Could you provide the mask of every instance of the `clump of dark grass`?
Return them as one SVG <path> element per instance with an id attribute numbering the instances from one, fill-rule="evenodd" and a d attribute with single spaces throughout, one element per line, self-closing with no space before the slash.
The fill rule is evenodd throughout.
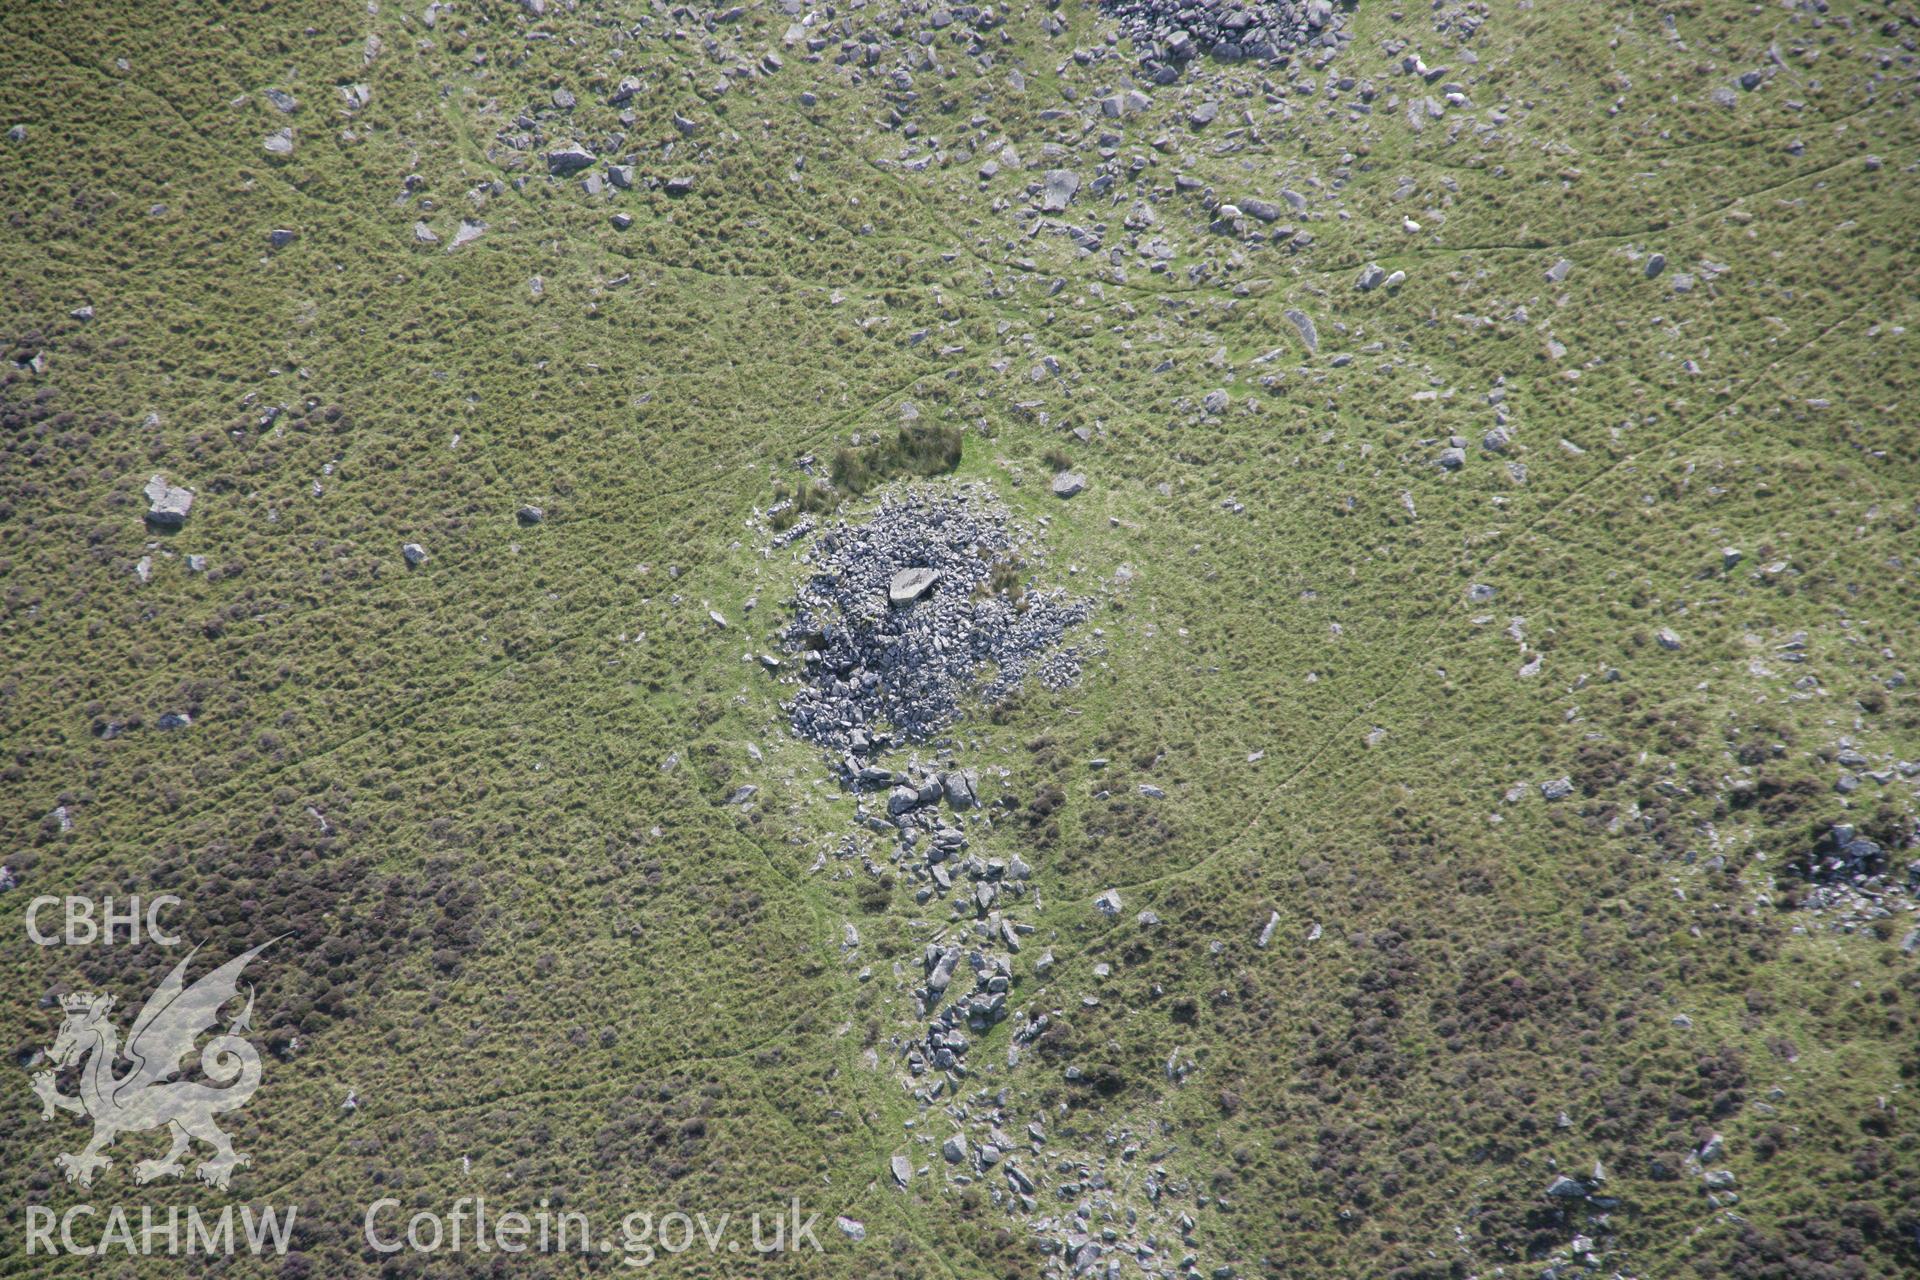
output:
<path id="1" fill-rule="evenodd" d="M 846 447 L 836 452 L 830 472 L 836 487 L 857 497 L 893 479 L 906 477 L 929 478 L 951 472 L 959 463 L 962 451 L 962 432 L 957 426 L 912 424 L 900 427 L 894 439 L 856 448 Z"/>
<path id="2" fill-rule="evenodd" d="M 775 511 L 768 520 L 775 531 L 790 528 L 802 515 L 831 513 L 846 497 L 862 495 L 892 480 L 911 477 L 925 479 L 950 473 L 958 466 L 962 453 L 962 432 L 959 427 L 916 423 L 901 426 L 892 439 L 838 449 L 831 462 L 828 479 L 803 478 L 792 490 L 782 480 L 774 483 Z"/>

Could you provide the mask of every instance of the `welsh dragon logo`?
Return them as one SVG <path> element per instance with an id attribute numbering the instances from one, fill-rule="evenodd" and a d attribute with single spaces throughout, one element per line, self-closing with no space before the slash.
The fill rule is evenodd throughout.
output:
<path id="1" fill-rule="evenodd" d="M 52 1119 L 57 1109 L 92 1118 L 95 1134 L 80 1152 L 55 1157 L 69 1181 L 90 1187 L 95 1172 L 113 1163 L 102 1153 L 119 1134 L 167 1127 L 173 1144 L 162 1158 L 137 1161 L 132 1170 L 139 1183 L 186 1173 L 181 1160 L 195 1138 L 212 1147 L 214 1154 L 195 1168 L 199 1180 L 226 1190 L 234 1168 L 251 1163 L 215 1123 L 215 1117 L 242 1107 L 257 1089 L 261 1074 L 260 1054 L 242 1033 L 250 1029 L 254 993 L 249 986 L 245 1008 L 201 1049 L 200 1067 L 214 1085 L 173 1079 L 200 1036 L 215 1027 L 221 1008 L 236 997 L 240 973 L 271 941 L 242 954 L 188 986 L 184 975 L 197 947 L 177 964 L 135 1017 L 123 1051 L 109 1014 L 115 1000 L 111 995 L 71 994 L 61 1000 L 66 1018 L 48 1055 L 56 1069 L 84 1062 L 77 1098 L 59 1094 L 54 1069 L 35 1074 L 32 1087 L 43 1103 L 43 1119 Z M 117 1075 L 116 1068 L 122 1058 L 128 1065 Z"/>

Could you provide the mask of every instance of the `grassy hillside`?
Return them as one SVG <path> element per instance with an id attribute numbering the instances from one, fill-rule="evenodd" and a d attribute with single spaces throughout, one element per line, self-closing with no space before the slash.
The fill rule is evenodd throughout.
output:
<path id="1" fill-rule="evenodd" d="M 1058 1273 L 1073 1208 L 1153 1252 L 1116 1273 L 1318 1277 L 1566 1275 L 1852 1280 L 1920 1269 L 1918 858 L 1920 582 L 1915 15 L 1906 4 L 1552 3 L 1341 6 L 1342 42 L 1274 66 L 1205 60 L 1158 86 L 1094 4 L 688 6 L 471 0 L 453 5 L 45 3 L 0 12 L 0 317 L 1 777 L 3 1037 L 11 1054 L 0 1275 L 93 1274 L 100 1261 L 24 1256 L 29 1205 L 298 1203 L 295 1257 L 108 1260 L 111 1275 L 611 1275 L 620 1256 L 376 1255 L 359 1234 L 369 1201 L 664 1212 L 820 1211 L 821 1251 L 661 1255 L 665 1274 L 990 1278 Z M 1031 572 L 1095 601 L 1079 683 L 980 706 L 920 754 L 983 773 L 972 851 L 1033 866 L 1009 1004 L 1049 1024 L 1009 1062 L 1017 1019 L 984 1033 L 940 1098 L 903 1071 L 924 947 L 960 920 L 916 894 L 817 749 L 788 731 L 794 662 L 770 671 L 809 540 L 777 542 L 802 491 L 817 521 L 862 519 L 889 483 L 972 484 L 992 490 L 1044 549 Z M 222 1123 L 252 1159 L 229 1190 L 131 1177 L 164 1139 L 129 1133 L 91 1190 L 54 1167 L 88 1130 L 32 1096 L 68 992 L 112 992 L 130 1017 L 183 951 L 27 942 L 35 895 L 178 894 L 169 923 L 214 963 L 279 937 L 252 969 L 261 1093 Z M 1841 904 L 1796 869 L 1837 821 L 1886 851 L 1879 899 Z M 1039 1207 L 940 1144 L 990 1121 L 1015 1137 Z M 178 531 L 143 521 L 154 473 L 196 494 Z M 1602 1164 L 1594 1201 L 1545 1194 Z M 1047 210 L 1050 170 L 1079 179 L 1064 208 Z"/>

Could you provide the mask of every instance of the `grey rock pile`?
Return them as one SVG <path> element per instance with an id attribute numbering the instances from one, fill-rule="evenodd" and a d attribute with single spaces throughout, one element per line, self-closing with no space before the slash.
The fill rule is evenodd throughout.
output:
<path id="1" fill-rule="evenodd" d="M 857 786 L 871 769 L 862 760 L 903 743 L 924 741 L 954 724 L 970 695 L 992 703 L 1033 677 L 1056 689 L 1078 677 L 1078 653 L 1060 645 L 1066 631 L 1089 616 L 1090 603 L 1028 585 L 1019 595 L 992 589 L 995 568 L 1015 566 L 1032 554 L 999 505 L 963 489 L 944 491 L 919 488 L 890 499 L 865 523 L 840 522 L 822 532 L 804 556 L 812 571 L 797 593 L 794 617 L 781 640 L 803 669 L 802 688 L 786 707 L 795 733 L 842 756 L 842 780 Z"/>
<path id="2" fill-rule="evenodd" d="M 971 1043 L 967 1031 L 978 1034 L 1005 1018 L 1012 977 L 1009 960 L 989 950 L 929 943 L 923 960 L 928 974 L 920 991 L 923 1007 L 930 1020 L 924 1042 L 912 1045 L 906 1054 L 908 1070 L 916 1077 L 930 1070 L 962 1074 L 964 1057 Z"/>
<path id="3" fill-rule="evenodd" d="M 1109 0 L 1103 6 L 1132 41 L 1151 77 L 1158 83 L 1173 83 L 1191 61 L 1205 54 L 1226 61 L 1248 60 L 1274 62 L 1313 47 L 1335 48 L 1338 43 L 1341 14 L 1330 0 Z"/>
<path id="4" fill-rule="evenodd" d="M 1885 874 L 1889 866 L 1888 852 L 1880 843 L 1860 835 L 1852 823 L 1834 822 L 1797 863 L 1795 870 L 1814 883 L 1855 882 Z"/>
<path id="5" fill-rule="evenodd" d="M 1804 885 L 1794 894 L 1798 907 L 1821 918 L 1826 926 L 1846 933 L 1866 928 L 1888 933 L 1894 918 L 1920 910 L 1920 844 L 1920 825 L 1894 833 L 1893 847 L 1862 835 L 1852 823 L 1836 820 L 1808 849 L 1789 859 L 1788 872 Z"/>

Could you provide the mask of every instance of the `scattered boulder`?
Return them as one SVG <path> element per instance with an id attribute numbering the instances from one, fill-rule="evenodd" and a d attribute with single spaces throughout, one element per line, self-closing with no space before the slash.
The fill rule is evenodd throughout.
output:
<path id="1" fill-rule="evenodd" d="M 1080 188 L 1081 180 L 1075 172 L 1064 169 L 1053 169 L 1046 172 L 1043 177 L 1040 207 L 1042 212 L 1058 213 L 1066 210 Z"/>
<path id="2" fill-rule="evenodd" d="M 486 225 L 482 222 L 463 219 L 448 246 L 448 253 L 456 250 L 478 239 L 486 231 Z"/>
<path id="3" fill-rule="evenodd" d="M 1256 941 L 1257 947 L 1264 949 L 1270 944 L 1280 920 L 1279 914 L 1275 911 L 1270 913 L 1269 919 L 1261 931 Z"/>
<path id="4" fill-rule="evenodd" d="M 1283 314 L 1297 329 L 1309 354 L 1316 354 L 1318 347 L 1317 331 L 1313 320 L 1303 311 L 1296 309 L 1287 309 Z"/>
<path id="5" fill-rule="evenodd" d="M 577 143 L 566 143 L 546 153 L 546 159 L 549 173 L 554 176 L 564 177 L 591 167 L 598 159 L 592 151 Z"/>
<path id="6" fill-rule="evenodd" d="M 184 525 L 195 497 L 191 490 L 171 484 L 161 474 L 154 474 L 146 484 L 144 492 L 149 504 L 145 519 L 149 524 L 159 528 L 178 529 Z"/>
<path id="7" fill-rule="evenodd" d="M 944 775 L 943 787 L 948 803 L 956 809 L 966 809 L 978 806 L 977 775 L 973 769 L 951 770 Z"/>

